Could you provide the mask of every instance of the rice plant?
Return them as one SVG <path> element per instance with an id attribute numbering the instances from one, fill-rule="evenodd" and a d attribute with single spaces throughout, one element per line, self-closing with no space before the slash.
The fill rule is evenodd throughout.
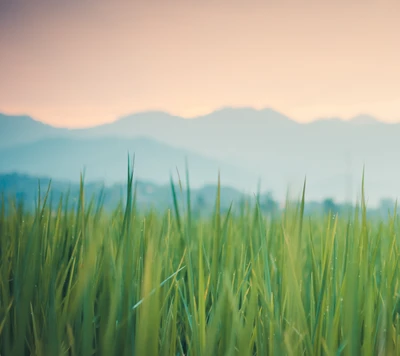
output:
<path id="1" fill-rule="evenodd" d="M 162 214 L 155 212 L 142 213 L 136 209 L 132 168 L 128 167 L 128 191 L 125 203 L 111 213 L 102 210 L 101 199 L 86 201 L 82 176 L 80 196 L 75 208 L 70 210 L 67 195 L 57 202 L 51 200 L 51 186 L 46 193 L 39 192 L 35 212 L 29 212 L 21 202 L 11 201 L 11 208 L 5 209 L 5 195 L 0 208 L 0 355 L 279 355 L 400 355 L 400 302 L 399 265 L 400 229 L 397 212 L 384 221 L 376 222 L 367 219 L 364 193 L 358 206 L 349 216 L 327 215 L 313 219 L 304 217 L 305 187 L 298 205 L 288 204 L 280 216 L 263 216 L 258 203 L 244 206 L 238 214 L 220 211 L 220 183 L 216 192 L 215 209 L 212 218 L 194 218 L 191 213 L 189 176 L 187 182 L 186 200 L 182 203 L 179 199 L 176 185 L 171 180 L 171 192 L 175 206 Z"/>

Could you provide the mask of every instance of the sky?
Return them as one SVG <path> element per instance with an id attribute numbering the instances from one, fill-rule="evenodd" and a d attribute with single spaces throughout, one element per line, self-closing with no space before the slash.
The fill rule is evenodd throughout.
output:
<path id="1" fill-rule="evenodd" d="M 195 117 L 226 106 L 264 108 L 272 108 L 302 122 L 325 117 L 341 117 L 345 119 L 365 112 L 386 121 L 400 121 L 400 0 L 394 0 L 175 0 L 0 0 L 0 112 L 11 114 L 28 114 L 44 122 L 63 127 L 86 127 L 112 121 L 127 114 L 147 110 L 161 110 L 186 117 Z"/>

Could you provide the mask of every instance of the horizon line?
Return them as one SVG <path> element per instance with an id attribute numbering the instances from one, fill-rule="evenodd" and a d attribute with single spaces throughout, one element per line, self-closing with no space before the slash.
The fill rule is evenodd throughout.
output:
<path id="1" fill-rule="evenodd" d="M 273 112 L 286 118 L 291 121 L 301 125 L 306 125 L 324 121 L 333 121 L 333 120 L 345 122 L 355 121 L 361 117 L 365 117 L 379 123 L 390 125 L 400 124 L 400 120 L 390 121 L 379 118 L 376 116 L 363 112 L 359 112 L 358 114 L 345 117 L 345 116 L 342 117 L 337 115 L 321 116 L 305 121 L 301 121 L 269 106 L 258 108 L 250 106 L 230 106 L 221 106 L 206 113 L 197 115 L 190 115 L 192 116 L 175 114 L 170 111 L 161 109 L 151 109 L 135 111 L 117 116 L 117 117 L 109 121 L 87 126 L 65 126 L 55 125 L 47 121 L 44 121 L 24 112 L 16 112 L 12 113 L 6 111 L 0 110 L 0 115 L 12 117 L 25 117 L 42 124 L 61 129 L 74 130 L 82 130 L 94 128 L 107 125 L 111 125 L 119 121 L 127 119 L 130 117 L 143 114 L 158 113 L 184 120 L 193 120 L 200 119 L 213 114 L 226 110 L 251 110 L 257 112 L 268 111 Z"/>

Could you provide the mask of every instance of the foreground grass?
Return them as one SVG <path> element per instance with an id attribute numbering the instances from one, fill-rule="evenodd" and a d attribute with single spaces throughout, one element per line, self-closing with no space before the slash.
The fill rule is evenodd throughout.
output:
<path id="1" fill-rule="evenodd" d="M 128 181 L 128 203 L 110 215 L 102 212 L 101 204 L 85 204 L 83 185 L 76 211 L 64 210 L 65 200 L 53 206 L 47 201 L 39 201 L 36 212 L 31 214 L 19 205 L 6 214 L 3 202 L 0 212 L 0 355 L 313 355 L 400 355 L 399 248 L 400 227 L 396 215 L 381 223 L 367 221 L 364 200 L 351 216 L 327 216 L 323 219 L 303 219 L 304 198 L 298 206 L 288 207 L 280 217 L 263 217 L 257 207 L 244 207 L 239 215 L 220 214 L 218 191 L 213 219 L 192 219 L 190 212 L 190 192 L 182 212 L 178 201 L 173 211 L 166 211 L 164 215 L 149 213 L 142 217 L 135 209 L 131 172 Z"/>

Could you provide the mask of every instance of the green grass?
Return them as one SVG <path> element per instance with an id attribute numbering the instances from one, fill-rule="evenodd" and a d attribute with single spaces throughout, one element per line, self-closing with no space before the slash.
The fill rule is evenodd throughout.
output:
<path id="1" fill-rule="evenodd" d="M 162 214 L 149 212 L 144 215 L 136 209 L 132 172 L 129 168 L 127 204 L 110 214 L 102 210 L 101 200 L 86 205 L 83 182 L 77 209 L 67 210 L 67 197 L 54 205 L 50 200 L 38 200 L 36 212 L 31 213 L 21 205 L 15 205 L 6 213 L 3 197 L 0 212 L 0 355 L 342 355 L 400 355 L 400 269 L 399 265 L 400 229 L 397 213 L 382 222 L 368 221 L 363 195 L 358 208 L 349 216 L 304 217 L 304 193 L 298 205 L 287 206 L 281 216 L 262 216 L 257 204 L 244 207 L 239 215 L 219 212 L 219 188 L 216 194 L 215 213 L 210 220 L 191 217 L 189 187 L 184 204 L 178 200 L 175 184 L 171 184 L 171 192 L 175 199 L 175 208 Z"/>

